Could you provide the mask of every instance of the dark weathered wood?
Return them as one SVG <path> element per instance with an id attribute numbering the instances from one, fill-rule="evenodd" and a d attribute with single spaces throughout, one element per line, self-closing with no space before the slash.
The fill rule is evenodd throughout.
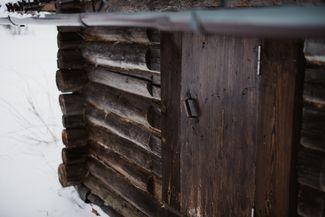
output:
<path id="1" fill-rule="evenodd" d="M 300 143 L 305 147 L 311 149 L 320 151 L 325 152 L 325 111 L 320 109 L 310 108 L 308 106 L 304 108 L 303 115 L 302 127 L 301 138 Z"/>
<path id="2" fill-rule="evenodd" d="M 299 153 L 298 160 L 298 181 L 299 183 L 310 187 L 321 191 L 325 192 L 325 154 L 323 153 L 318 152 L 306 149 L 302 149 Z"/>
<path id="3" fill-rule="evenodd" d="M 150 81 L 143 80 L 138 78 L 132 77 L 100 68 L 92 68 L 88 70 L 88 77 L 90 81 L 98 83 L 127 92 L 133 94 L 157 100 L 160 100 L 160 87 L 155 85 Z"/>
<path id="4" fill-rule="evenodd" d="M 86 164 L 74 164 L 68 165 L 60 164 L 58 168 L 58 172 L 59 180 L 60 184 L 64 187 L 75 185 L 77 185 L 81 183 L 86 175 L 87 171 L 85 165 Z"/>
<path id="5" fill-rule="evenodd" d="M 165 10 L 167 11 L 172 10 L 172 11 L 184 9 L 190 9 L 194 7 L 200 8 L 205 7 L 215 7 L 219 6 L 220 2 L 219 0 L 200 0 L 196 1 L 188 0 L 180 0 L 176 1 L 168 0 L 163 1 L 149 0 L 143 1 L 145 0 L 136 0 L 124 1 L 114 0 L 107 2 L 103 4 L 99 1 L 95 1 L 95 10 L 98 11 L 114 12 L 116 11 L 131 12 L 140 11 Z M 89 4 L 87 4 L 86 9 L 87 11 L 92 10 L 92 6 Z"/>
<path id="6" fill-rule="evenodd" d="M 302 42 L 291 40 L 265 40 L 262 44 L 262 56 L 261 74 L 258 78 L 258 90 L 259 96 L 257 116 L 257 132 L 256 189 L 255 208 L 257 216 L 296 216 L 295 200 L 296 196 L 295 189 L 296 183 L 295 176 L 296 172 L 294 164 L 300 136 L 302 97 L 303 63 Z"/>
<path id="7" fill-rule="evenodd" d="M 308 69 L 307 71 L 306 69 L 306 74 L 304 86 L 304 92 L 303 97 L 305 102 L 311 104 L 316 104 L 313 106 L 320 108 L 322 107 L 325 108 L 325 70 L 323 69 Z M 325 43 L 324 46 L 325 48 Z"/>
<path id="8" fill-rule="evenodd" d="M 58 26 L 57 28 L 58 32 L 66 33 L 73 32 L 81 32 L 83 29 L 83 27 L 77 26 Z"/>
<path id="9" fill-rule="evenodd" d="M 128 159 L 132 162 L 149 171 L 154 172 L 157 176 L 161 176 L 161 158 L 155 155 L 132 142 L 124 138 L 117 135 L 105 128 L 98 125 L 91 124 L 89 123 L 87 127 L 87 131 L 89 132 L 89 140 L 96 142 L 102 145 L 111 149 L 115 152 L 123 156 Z"/>
<path id="10" fill-rule="evenodd" d="M 61 94 L 59 97 L 59 102 L 61 109 L 61 110 L 64 115 L 83 115 L 84 111 L 84 98 L 82 97 L 78 94 Z"/>
<path id="11" fill-rule="evenodd" d="M 97 178 L 90 174 L 84 181 L 84 185 L 91 189 L 91 194 L 94 195 L 94 194 L 101 198 L 104 202 L 106 204 L 111 207 L 123 216 L 142 217 L 146 217 L 146 215 L 144 214 L 124 199 L 109 188 L 106 187 L 104 183 Z M 94 202 L 92 198 L 89 194 L 88 199 L 92 202 Z"/>
<path id="12" fill-rule="evenodd" d="M 251 216 L 251 210 L 254 205 L 255 179 L 256 121 L 256 105 L 257 101 L 256 82 L 256 52 L 257 40 L 248 38 L 238 38 L 226 36 L 205 36 L 189 34 L 183 34 L 182 45 L 182 65 L 180 105 L 181 109 L 180 125 L 181 163 L 180 175 L 181 179 L 181 211 L 190 216 L 213 216 L 218 217 Z M 197 103 L 199 117 L 195 118 L 188 118 L 185 111 L 184 102 L 189 97 Z"/>
<path id="13" fill-rule="evenodd" d="M 303 217 L 321 217 L 325 216 L 325 195 L 313 189 L 303 186 L 300 189 L 299 196 L 298 194 L 299 199 L 298 204 L 298 214 Z"/>
<path id="14" fill-rule="evenodd" d="M 310 39 L 306 40 L 305 41 L 305 45 L 304 49 L 305 57 L 307 61 L 308 64 L 312 65 L 316 65 L 325 66 L 325 40 L 321 39 L 317 39 L 313 40 Z"/>
<path id="15" fill-rule="evenodd" d="M 79 48 L 82 42 L 82 38 L 80 32 L 60 32 L 59 30 L 57 37 L 57 44 L 59 49 L 75 49 Z"/>
<path id="16" fill-rule="evenodd" d="M 62 118 L 62 123 L 64 128 L 81 128 L 85 126 L 84 115 L 63 115 Z"/>
<path id="17" fill-rule="evenodd" d="M 87 41 L 94 41 L 96 42 L 101 41 L 108 42 L 129 43 L 136 43 L 149 45 L 154 44 L 159 44 L 159 32 L 157 31 L 152 31 L 145 28 L 112 27 L 89 27 L 84 30 L 82 35 L 84 40 Z"/>
<path id="18" fill-rule="evenodd" d="M 151 52 L 151 48 L 141 45 L 119 44 L 97 43 L 88 43 L 83 46 L 82 53 L 84 58 L 87 62 L 97 66 L 101 66 L 106 67 L 114 71 L 125 71 L 140 70 L 145 71 L 152 70 L 148 67 L 147 60 L 155 60 L 160 57 L 153 56 L 158 52 Z"/>
<path id="19" fill-rule="evenodd" d="M 79 164 L 85 163 L 87 155 L 87 151 L 85 147 L 80 147 L 82 148 L 77 147 L 79 148 L 63 148 L 61 154 L 62 160 L 65 165 L 72 164 L 80 163 Z"/>
<path id="20" fill-rule="evenodd" d="M 88 122 L 99 125 L 130 141 L 159 156 L 161 156 L 161 147 L 160 134 L 155 131 L 151 130 L 140 125 L 134 122 L 124 119 L 117 115 L 113 113 L 108 113 L 98 109 L 92 106 L 87 106 L 85 114 L 87 121 Z"/>
<path id="21" fill-rule="evenodd" d="M 122 176 L 117 173 L 112 169 L 92 159 L 88 159 L 88 166 L 89 172 L 103 183 L 107 188 L 111 189 L 122 197 L 127 201 L 138 209 L 142 212 L 149 216 L 154 217 L 159 216 L 159 210 L 160 206 L 158 202 L 150 195 L 137 188 L 132 185 Z"/>
<path id="22" fill-rule="evenodd" d="M 84 185 L 83 184 L 75 186 L 75 190 L 76 189 L 81 200 L 82 200 L 86 203 L 90 203 L 89 199 L 88 201 L 88 197 L 91 193 L 91 190 L 87 187 Z"/>
<path id="23" fill-rule="evenodd" d="M 128 120 L 133 121 L 153 130 L 159 131 L 160 127 L 160 107 L 159 103 L 153 101 L 145 98 L 140 97 L 130 94 L 102 85 L 93 83 L 89 83 L 85 89 L 83 93 L 87 102 L 95 107 L 108 113 L 112 112 Z"/>
<path id="24" fill-rule="evenodd" d="M 178 211 L 180 208 L 180 146 L 179 139 L 180 127 L 179 123 L 180 111 L 180 104 L 179 106 L 180 98 L 181 75 L 182 45 L 181 41 L 182 33 L 171 33 L 161 32 L 161 45 L 162 65 L 161 69 L 162 81 L 161 99 L 162 103 L 162 141 L 163 149 L 162 147 L 163 177 L 163 201 Z"/>
<path id="25" fill-rule="evenodd" d="M 80 90 L 88 81 L 87 75 L 85 71 L 81 70 L 58 70 L 56 73 L 56 82 L 58 89 L 62 92 L 74 92 Z"/>
<path id="26" fill-rule="evenodd" d="M 63 69 L 81 69 L 86 66 L 80 49 L 59 49 L 58 53 L 57 54 L 57 64 L 58 68 Z"/>
<path id="27" fill-rule="evenodd" d="M 157 176 L 153 173 L 146 170 L 131 162 L 126 158 L 113 151 L 113 150 L 95 142 L 89 142 L 89 156 L 99 161 L 113 169 L 126 178 L 131 184 L 144 191 L 154 196 L 157 200 L 161 201 L 161 178 Z"/>
<path id="28" fill-rule="evenodd" d="M 64 144 L 68 147 L 79 147 L 87 145 L 88 134 L 85 128 L 74 128 L 70 129 L 64 129 L 62 132 L 62 140 Z"/>

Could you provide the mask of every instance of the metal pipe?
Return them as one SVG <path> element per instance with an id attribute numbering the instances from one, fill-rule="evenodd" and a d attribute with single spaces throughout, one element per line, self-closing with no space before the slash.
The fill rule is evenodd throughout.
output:
<path id="1" fill-rule="evenodd" d="M 164 31 L 173 31 L 196 32 L 204 34 L 219 34 L 249 36 L 276 37 L 297 37 L 301 38 L 308 37 L 325 37 L 325 6 L 283 6 L 281 7 L 249 8 L 235 9 L 202 10 L 198 10 L 175 12 L 150 12 L 128 13 L 91 13 L 69 14 L 53 14 L 23 18 L 9 17 L 0 18 L 0 24 L 8 25 L 11 24 L 19 25 L 40 24 L 62 26 L 109 26 L 132 27 L 140 27 L 155 28 Z"/>

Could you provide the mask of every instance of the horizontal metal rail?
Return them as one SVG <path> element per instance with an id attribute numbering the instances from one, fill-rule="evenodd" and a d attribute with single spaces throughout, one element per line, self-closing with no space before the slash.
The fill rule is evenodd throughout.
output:
<path id="1" fill-rule="evenodd" d="M 325 6 L 279 6 L 277 7 L 251 8 L 231 9 L 205 10 L 198 10 L 174 12 L 150 12 L 128 13 L 91 13 L 69 14 L 52 14 L 22 18 L 12 17 L 4 17 L 0 18 L 0 25 L 21 25 L 40 24 L 62 26 L 109 26 L 132 27 L 140 27 L 155 28 L 164 31 L 198 32 L 204 34 L 217 34 L 254 36 L 273 37 L 292 37 L 296 38 L 315 37 L 325 37 Z"/>

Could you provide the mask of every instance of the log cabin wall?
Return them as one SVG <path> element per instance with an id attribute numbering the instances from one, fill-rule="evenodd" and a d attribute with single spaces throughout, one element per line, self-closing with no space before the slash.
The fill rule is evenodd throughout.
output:
<path id="1" fill-rule="evenodd" d="M 299 151 L 297 164 L 298 172 L 299 193 L 298 196 L 298 214 L 303 217 L 308 217 L 325 216 L 325 184 L 324 176 L 325 174 L 325 156 L 324 152 L 325 138 L 325 59 L 325 40 L 306 40 L 305 43 L 304 52 L 307 63 L 305 74 L 303 100 L 304 104 L 303 111 L 303 116 L 300 142 L 301 146 Z"/>
<path id="2" fill-rule="evenodd" d="M 63 114 L 63 130 L 62 139 L 66 147 L 62 151 L 62 163 L 59 168 L 59 179 L 63 186 L 76 185 L 83 201 L 99 204 L 110 216 L 191 216 L 250 216 L 253 208 L 256 216 L 296 216 L 295 159 L 300 121 L 299 89 L 301 72 L 296 62 L 301 63 L 302 46 L 300 41 L 267 40 L 218 36 L 206 36 L 178 33 L 161 33 L 149 29 L 89 27 L 82 28 L 58 27 L 58 57 L 57 86 L 63 93 L 59 99 Z M 304 148 L 299 151 L 299 194 L 298 213 L 302 216 L 318 216 L 322 213 L 323 201 L 321 186 L 315 176 L 322 180 L 320 163 L 323 158 L 321 152 L 309 151 L 304 144 L 304 127 L 302 142 Z M 138 1 L 110 1 L 107 5 L 100 1 L 82 3 L 59 1 L 56 7 L 62 12 L 101 11 L 176 10 L 184 8 L 219 6 L 223 2 L 209 1 L 196 2 L 192 1 L 167 2 L 151 1 L 146 5 Z M 226 1 L 224 7 L 283 4 L 282 1 Z M 187 117 L 184 101 L 199 98 L 198 113 L 200 120 Z M 263 45 L 262 59 L 269 59 L 263 67 L 263 77 L 256 76 L 257 47 Z M 314 73 L 305 80 L 308 87 L 308 81 L 320 74 Z M 304 109 L 304 123 L 310 119 Z M 160 52 L 165 59 L 160 68 Z M 308 139 L 315 138 L 313 129 Z M 320 120 L 324 116 L 314 113 Z M 317 131 L 321 136 L 323 131 Z"/>

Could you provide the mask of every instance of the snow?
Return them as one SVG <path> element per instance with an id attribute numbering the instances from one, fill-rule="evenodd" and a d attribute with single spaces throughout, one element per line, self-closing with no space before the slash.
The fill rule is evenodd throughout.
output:
<path id="1" fill-rule="evenodd" d="M 97 215 L 91 209 L 95 209 L 104 217 L 108 217 L 98 207 L 83 203 L 79 198 L 74 188 L 62 188 L 58 182 L 57 173 L 57 168 L 61 160 L 61 152 L 62 146 L 60 134 L 62 129 L 61 114 L 58 103 L 58 92 L 55 84 L 56 60 L 57 47 L 56 42 L 56 27 L 42 26 L 36 26 L 19 29 L 7 29 L 0 25 L 0 146 L 0 217 L 92 217 Z"/>

